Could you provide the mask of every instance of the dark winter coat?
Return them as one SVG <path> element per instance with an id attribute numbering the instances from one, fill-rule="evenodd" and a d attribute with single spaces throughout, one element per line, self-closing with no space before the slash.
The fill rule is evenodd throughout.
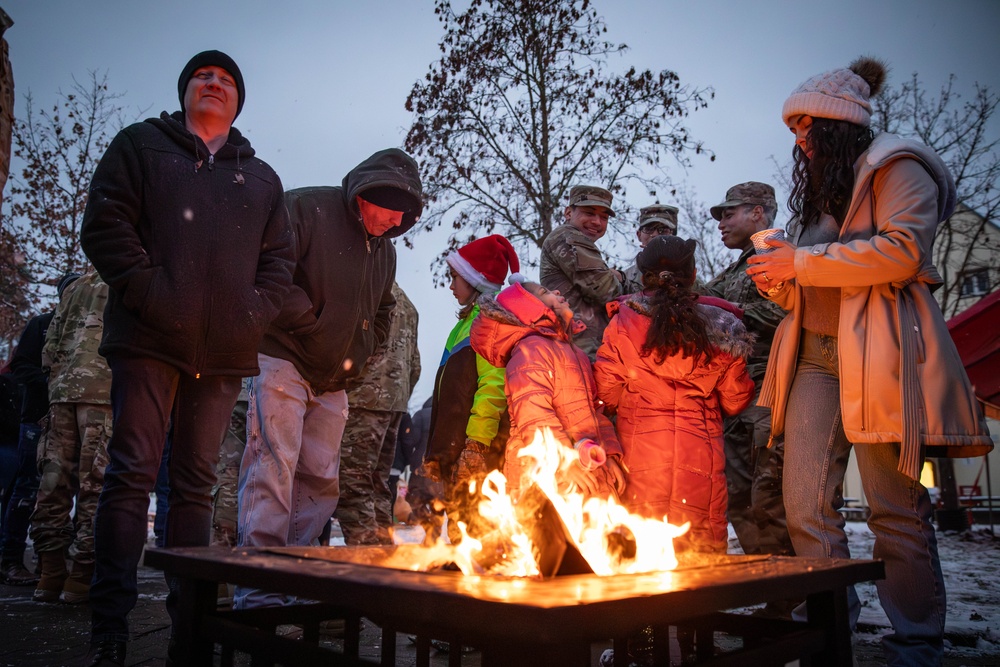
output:
<path id="1" fill-rule="evenodd" d="M 10 364 L 12 374 L 22 389 L 20 404 L 22 423 L 37 424 L 48 412 L 49 405 L 48 388 L 48 372 L 42 367 L 42 353 L 48 328 L 54 316 L 54 310 L 33 317 L 29 320 L 22 333 Z"/>
<path id="2" fill-rule="evenodd" d="M 446 478 L 451 478 L 456 463 L 468 440 L 474 440 L 488 446 L 490 455 L 486 463 L 498 467 L 509 435 L 510 426 L 504 389 L 504 369 L 489 362 L 470 346 L 469 331 L 480 310 L 477 305 L 466 317 L 458 321 L 449 334 L 438 370 L 436 374 L 425 458 L 438 463 Z"/>
<path id="3" fill-rule="evenodd" d="M 148 357 L 162 360 L 189 374 L 250 376 L 258 374 L 256 351 L 264 330 L 277 313 L 291 280 L 294 250 L 279 178 L 235 128 L 231 129 L 227 143 L 212 156 L 203 141 L 185 128 L 181 112 L 131 125 L 116 135 L 95 171 L 82 224 L 81 246 L 110 289 L 100 354 Z"/>
<path id="4" fill-rule="evenodd" d="M 317 392 L 345 389 L 349 380 L 360 374 L 369 357 L 388 336 L 391 316 L 395 303 L 392 291 L 396 266 L 395 249 L 389 237 L 401 235 L 414 225 L 422 210 L 421 185 L 416 161 L 398 149 L 388 149 L 375 154 L 353 169 L 344 179 L 341 187 L 308 187 L 288 191 L 285 199 L 296 240 L 297 252 L 293 283 L 279 315 L 266 333 L 260 347 L 260 353 L 290 361 Z M 374 189 L 382 190 L 394 188 L 408 208 L 400 225 L 380 237 L 373 237 L 366 232 L 355 198 Z"/>
<path id="5" fill-rule="evenodd" d="M 698 548 L 725 550 L 727 529 L 727 495 L 722 417 L 745 410 L 754 396 L 754 385 L 746 371 L 746 359 L 753 349 L 753 339 L 733 311 L 716 305 L 722 300 L 711 299 L 710 304 L 699 302 L 697 308 L 705 321 L 712 346 L 712 359 L 676 354 L 657 362 L 655 356 L 641 354 L 651 322 L 648 297 L 633 295 L 623 303 L 615 302 L 608 309 L 617 312 L 605 332 L 594 369 L 599 398 L 617 412 L 617 428 L 628 473 L 623 502 L 634 513 L 657 519 L 665 516 L 675 526 L 691 520 L 690 542 Z"/>

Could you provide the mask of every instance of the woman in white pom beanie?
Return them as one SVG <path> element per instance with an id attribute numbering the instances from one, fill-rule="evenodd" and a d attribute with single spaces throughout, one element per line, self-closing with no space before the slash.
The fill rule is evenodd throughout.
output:
<path id="1" fill-rule="evenodd" d="M 978 456 L 993 448 L 986 425 L 931 288 L 942 282 L 932 263 L 931 250 L 937 225 L 951 214 L 956 200 L 954 181 L 940 158 L 928 146 L 887 133 L 875 136 L 870 129 L 873 96 L 877 95 L 887 74 L 884 63 L 861 57 L 848 67 L 814 76 L 795 89 L 784 104 L 781 117 L 795 136 L 789 242 L 775 242 L 775 251 L 750 258 L 748 272 L 761 292 L 790 312 L 777 329 L 758 404 L 772 409 L 772 437 L 785 437 L 784 496 L 789 532 L 798 556 L 850 558 L 841 507 L 842 483 L 852 446 L 871 513 L 869 524 L 876 537 L 874 556 L 886 562 L 886 580 L 878 582 L 880 601 L 895 631 L 882 639 L 888 664 L 936 665 L 942 662 L 945 596 L 928 492 L 919 482 L 925 456 Z M 852 624 L 858 619 L 859 601 L 853 589 L 848 590 Z"/>
<path id="2" fill-rule="evenodd" d="M 439 533 L 441 514 L 432 507 L 440 500 L 457 510 L 456 490 L 474 477 L 480 477 L 500 465 L 509 430 L 506 398 L 504 392 L 504 369 L 492 366 L 474 351 L 469 344 L 469 334 L 472 323 L 479 311 L 478 299 L 481 294 L 493 295 L 500 291 L 509 270 L 511 280 L 525 279 L 519 273 L 519 259 L 509 241 L 501 235 L 491 235 L 473 241 L 447 255 L 451 278 L 450 288 L 460 306 L 458 321 L 448 337 L 435 381 L 428 441 L 424 462 L 411 481 L 407 497 L 418 519 L 423 523 L 430 538 Z M 451 516 L 449 525 L 455 527 L 455 516 Z"/>

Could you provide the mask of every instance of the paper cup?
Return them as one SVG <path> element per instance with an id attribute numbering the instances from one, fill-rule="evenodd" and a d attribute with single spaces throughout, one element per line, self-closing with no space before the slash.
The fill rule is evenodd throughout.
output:
<path id="1" fill-rule="evenodd" d="M 751 240 L 756 250 L 756 254 L 767 254 L 775 249 L 768 245 L 766 241 L 773 240 L 777 240 L 781 241 L 785 240 L 785 234 L 783 229 L 767 229 L 751 234 Z"/>

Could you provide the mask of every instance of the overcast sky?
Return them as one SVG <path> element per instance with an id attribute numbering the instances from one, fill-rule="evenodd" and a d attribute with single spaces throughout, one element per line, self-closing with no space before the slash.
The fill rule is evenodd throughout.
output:
<path id="1" fill-rule="evenodd" d="M 175 84 L 182 66 L 195 52 L 213 48 L 227 52 L 242 67 L 248 97 L 236 125 L 280 175 L 286 188 L 339 183 L 346 172 L 376 150 L 401 145 L 411 118 L 402 105 L 411 87 L 439 54 L 437 46 L 441 31 L 430 0 L 169 0 L 0 0 L 15 24 L 6 33 L 14 75 L 17 116 L 23 113 L 24 95 L 30 91 L 38 105 L 51 106 L 57 92 L 94 71 L 107 72 L 112 91 L 126 93 L 123 102 L 134 112 L 148 108 L 148 116 L 179 109 Z M 872 54 L 890 63 L 889 84 L 899 84 L 916 72 L 933 93 L 954 73 L 960 92 L 969 93 L 976 81 L 1000 92 L 1000 0 L 840 0 L 836 2 L 712 0 L 594 0 L 594 4 L 607 21 L 609 40 L 629 44 L 631 51 L 611 69 L 672 69 L 690 86 L 715 88 L 715 100 L 688 120 L 693 135 L 718 154 L 715 162 L 696 159 L 688 173 L 677 171 L 674 179 L 688 184 L 707 205 L 721 201 L 728 186 L 748 180 L 774 181 L 773 154 L 784 164 L 794 144 L 779 115 L 786 95 L 810 75 L 845 66 L 858 55 Z M 421 312 L 420 341 L 424 371 L 410 406 L 417 406 L 431 393 L 434 373 L 457 307 L 448 289 L 433 289 L 428 264 L 441 249 L 443 236 L 418 236 L 412 251 L 399 244 L 398 280 Z M 651 202 L 636 200 L 628 202 L 638 208 Z"/>

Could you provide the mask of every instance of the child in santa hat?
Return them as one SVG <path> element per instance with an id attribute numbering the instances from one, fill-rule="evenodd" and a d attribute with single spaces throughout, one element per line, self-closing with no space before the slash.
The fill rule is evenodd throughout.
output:
<path id="1" fill-rule="evenodd" d="M 504 395 L 504 370 L 491 365 L 469 346 L 469 329 L 479 311 L 478 300 L 481 295 L 499 293 L 509 272 L 520 278 L 518 257 L 510 242 L 502 235 L 491 235 L 473 241 L 446 256 L 451 276 L 450 288 L 459 304 L 458 321 L 448 337 L 435 380 L 429 438 L 424 462 L 411 481 L 409 499 L 418 517 L 429 530 L 428 539 L 436 539 L 435 525 L 445 502 L 454 499 L 454 489 L 466 487 L 471 479 L 484 477 L 489 470 L 497 468 L 502 459 L 509 428 L 506 399 Z"/>

